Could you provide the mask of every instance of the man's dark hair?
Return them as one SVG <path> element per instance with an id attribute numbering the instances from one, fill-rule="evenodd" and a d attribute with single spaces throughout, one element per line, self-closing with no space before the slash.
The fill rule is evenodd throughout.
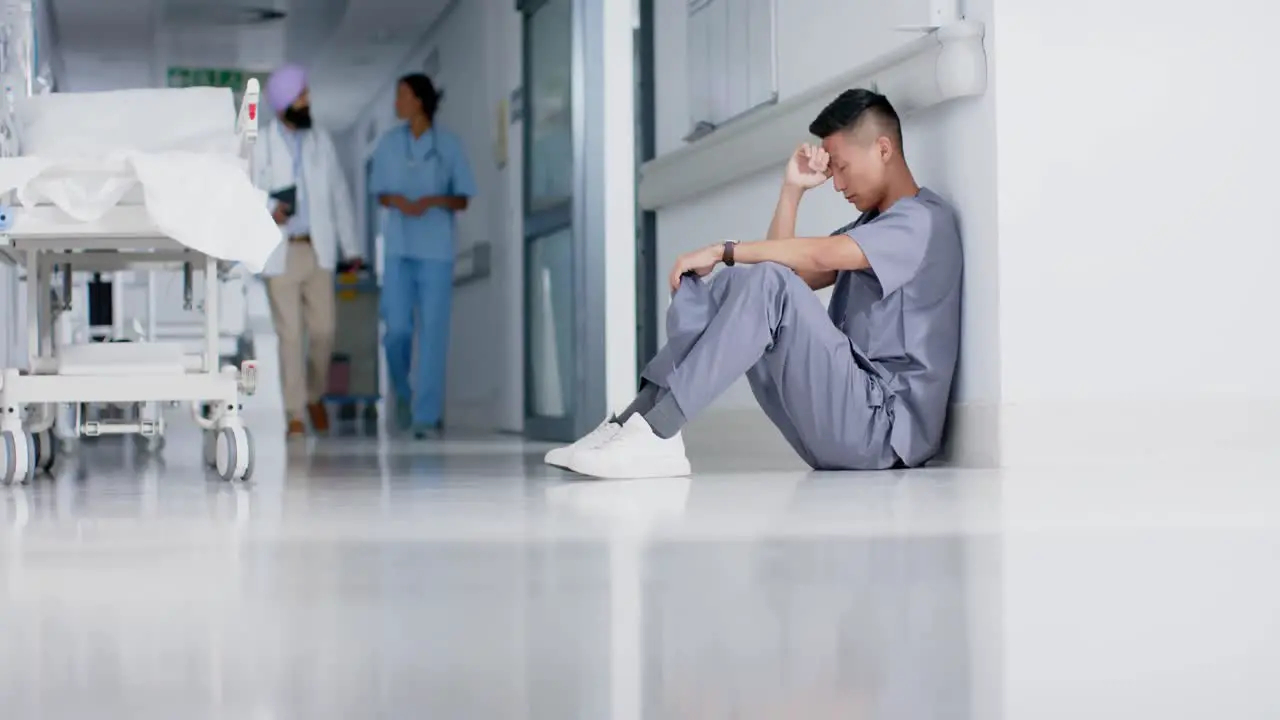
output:
<path id="1" fill-rule="evenodd" d="M 434 121 L 439 103 L 443 96 L 443 92 L 438 90 L 432 81 L 427 75 L 420 73 L 413 73 L 401 77 L 399 82 L 406 85 L 420 102 L 428 120 Z"/>
<path id="2" fill-rule="evenodd" d="M 878 132 L 891 138 L 901 151 L 903 143 L 900 118 L 886 97 L 871 90 L 858 88 L 845 91 L 823 109 L 809 126 L 809 132 L 816 137 L 824 139 L 842 131 L 851 131 L 861 128 L 865 122 L 874 122 Z"/>

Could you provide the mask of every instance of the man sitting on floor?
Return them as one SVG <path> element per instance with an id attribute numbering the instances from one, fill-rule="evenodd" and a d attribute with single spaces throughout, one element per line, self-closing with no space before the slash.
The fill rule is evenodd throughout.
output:
<path id="1" fill-rule="evenodd" d="M 905 160 L 899 116 L 884 96 L 861 89 L 844 92 L 821 112 L 809 128 L 822 146 L 801 146 L 788 162 L 783 187 L 766 241 L 718 244 L 682 256 L 671 271 L 672 301 L 667 317 L 667 343 L 643 371 L 640 393 L 631 406 L 570 447 L 550 451 L 547 463 L 590 476 L 615 479 L 681 476 L 691 473 L 679 430 L 744 374 L 766 414 L 810 467 L 822 470 L 855 470 L 921 466 L 939 451 L 959 346 L 962 251 L 956 214 L 938 194 L 917 185 Z M 802 194 L 828 180 L 863 214 L 830 237 L 795 238 L 796 214 Z M 826 313 L 814 291 L 835 285 Z M 703 279 L 722 263 L 728 268 L 708 281 Z"/>

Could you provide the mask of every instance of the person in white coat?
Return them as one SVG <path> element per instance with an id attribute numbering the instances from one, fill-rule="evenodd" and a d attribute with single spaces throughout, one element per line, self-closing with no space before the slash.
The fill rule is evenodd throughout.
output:
<path id="1" fill-rule="evenodd" d="M 263 271 L 279 345 L 279 359 L 289 436 L 305 435 L 304 417 L 309 419 L 315 433 L 328 431 L 328 417 L 321 400 L 326 391 L 335 333 L 335 273 L 341 249 L 342 259 L 357 266 L 362 261 L 350 191 L 331 137 L 326 131 L 312 125 L 306 69 L 290 64 L 273 73 L 267 82 L 266 97 L 278 120 L 260 134 L 255 149 L 255 183 L 269 194 L 272 215 L 285 238 Z"/>

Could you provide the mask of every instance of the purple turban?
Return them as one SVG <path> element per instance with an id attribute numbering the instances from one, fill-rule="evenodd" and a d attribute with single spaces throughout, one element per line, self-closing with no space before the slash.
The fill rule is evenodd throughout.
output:
<path id="1" fill-rule="evenodd" d="M 275 71 L 268 79 L 266 86 L 267 101 L 277 114 L 286 110 L 302 93 L 307 86 L 307 74 L 305 69 L 299 65 L 288 64 Z"/>

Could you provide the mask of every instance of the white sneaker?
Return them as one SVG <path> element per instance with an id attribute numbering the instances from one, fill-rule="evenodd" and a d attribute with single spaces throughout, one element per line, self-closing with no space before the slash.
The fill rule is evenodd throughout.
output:
<path id="1" fill-rule="evenodd" d="M 545 464 L 562 469 L 568 469 L 576 453 L 582 450 L 594 448 L 610 439 L 621 430 L 621 426 L 614 422 L 612 417 L 607 419 L 591 432 L 571 445 L 555 448 L 547 452 L 544 458 Z"/>
<path id="2" fill-rule="evenodd" d="M 680 433 L 670 439 L 659 438 L 641 415 L 636 413 L 613 436 L 594 448 L 586 448 L 574 453 L 568 469 L 581 474 L 602 479 L 637 479 L 686 477 L 692 473 Z"/>

